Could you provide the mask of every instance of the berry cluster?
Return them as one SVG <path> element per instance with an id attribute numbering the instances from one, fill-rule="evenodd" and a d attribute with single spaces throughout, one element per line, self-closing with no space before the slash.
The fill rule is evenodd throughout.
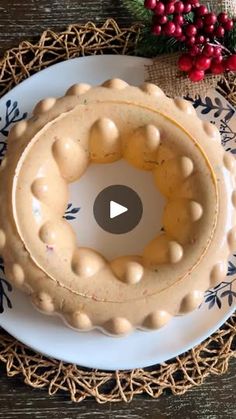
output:
<path id="1" fill-rule="evenodd" d="M 225 12 L 219 13 L 218 16 L 214 13 L 209 11 L 207 6 L 200 4 L 199 0 L 161 0 L 145 0 L 145 7 L 154 11 L 152 33 L 156 35 L 163 35 L 173 37 L 186 45 L 187 52 L 182 55 L 179 60 L 179 68 L 183 71 L 187 72 L 190 79 L 195 82 L 203 79 L 206 72 L 214 74 L 219 74 L 227 70 L 236 71 L 236 54 L 230 54 L 219 42 L 224 36 L 226 32 L 233 29 L 234 23 Z M 191 11 L 193 18 L 190 23 L 188 16 Z"/>
<path id="2" fill-rule="evenodd" d="M 203 80 L 206 71 L 215 75 L 220 74 L 227 70 L 236 71 L 236 54 L 232 54 L 228 56 L 223 58 L 221 46 L 215 46 L 207 43 L 201 48 L 192 46 L 188 53 L 183 54 L 179 59 L 178 63 L 180 70 L 187 72 L 190 79 L 194 82 Z"/>

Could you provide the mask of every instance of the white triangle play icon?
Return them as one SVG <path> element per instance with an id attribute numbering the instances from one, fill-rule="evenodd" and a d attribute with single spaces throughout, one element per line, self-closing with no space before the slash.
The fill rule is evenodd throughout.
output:
<path id="1" fill-rule="evenodd" d="M 128 208 L 121 205 L 114 201 L 110 201 L 110 218 L 112 219 L 128 211 Z"/>

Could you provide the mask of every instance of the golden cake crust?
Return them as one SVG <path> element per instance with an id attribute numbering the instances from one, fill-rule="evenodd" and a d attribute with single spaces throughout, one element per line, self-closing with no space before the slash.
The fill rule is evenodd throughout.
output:
<path id="1" fill-rule="evenodd" d="M 38 309 L 46 313 L 61 315 L 68 325 L 80 330 L 89 330 L 95 327 L 114 335 L 127 334 L 134 328 L 156 329 L 162 327 L 175 315 L 192 311 L 201 303 L 205 290 L 223 280 L 227 269 L 227 257 L 236 247 L 235 212 L 235 161 L 233 157 L 225 153 L 220 143 L 220 134 L 214 125 L 200 120 L 191 104 L 183 99 L 169 99 L 157 86 L 146 83 L 138 88 L 118 79 L 105 81 L 102 86 L 92 87 L 87 84 L 79 84 L 71 87 L 63 98 L 58 99 L 50 98 L 41 101 L 35 108 L 33 117 L 27 121 L 20 121 L 9 133 L 7 154 L 0 169 L 0 199 L 2 204 L 0 210 L 0 251 L 4 259 L 6 275 L 13 284 L 30 294 L 32 300 Z M 123 158 L 138 169 L 152 171 L 155 184 L 167 200 L 163 216 L 164 233 L 154 232 L 153 240 L 147 244 L 140 255 L 128 255 L 108 261 L 94 249 L 83 248 L 83 243 L 78 244 L 72 227 L 62 218 L 68 202 L 68 184 L 80 178 L 91 163 L 105 164 L 113 162 Z"/>

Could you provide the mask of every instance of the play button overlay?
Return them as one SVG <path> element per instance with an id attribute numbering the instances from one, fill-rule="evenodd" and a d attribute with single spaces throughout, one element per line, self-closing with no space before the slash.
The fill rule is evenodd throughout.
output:
<path id="1" fill-rule="evenodd" d="M 124 185 L 112 185 L 102 190 L 96 197 L 93 208 L 94 216 L 97 223 L 103 230 L 113 234 L 121 234 L 128 233 L 136 227 L 140 221 L 143 213 L 143 208 L 141 199 L 135 191 L 129 187 Z"/>
<path id="2" fill-rule="evenodd" d="M 110 217 L 111 219 L 116 217 L 125 212 L 128 211 L 128 208 L 123 206 L 123 205 L 118 204 L 117 202 L 111 201 L 110 204 Z"/>

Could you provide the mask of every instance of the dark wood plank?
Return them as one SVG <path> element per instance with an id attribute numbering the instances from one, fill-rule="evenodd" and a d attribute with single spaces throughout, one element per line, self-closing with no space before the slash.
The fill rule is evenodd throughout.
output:
<path id="1" fill-rule="evenodd" d="M 60 414 L 60 419 L 86 419 L 103 418 L 120 419 L 125 417 L 129 419 L 139 419 L 143 418 L 158 419 L 166 418 L 175 419 L 234 419 L 236 416 L 236 399 L 235 395 L 236 385 L 236 362 L 232 362 L 229 373 L 222 376 L 212 376 L 208 378 L 202 386 L 194 388 L 181 396 L 165 395 L 156 400 L 145 397 L 138 396 L 130 404 L 120 403 L 100 405 L 93 400 L 89 400 L 76 404 L 68 400 L 68 396 L 61 393 L 51 397 L 48 396 L 45 390 L 35 390 L 30 388 L 23 384 L 20 378 L 6 378 L 2 376 L 0 380 L 0 418 L 5 419 L 58 419 Z M 0 371 L 3 375 L 3 370 L 1 367 Z"/>
<path id="2" fill-rule="evenodd" d="M 131 17 L 123 5 L 121 0 L 105 0 L 101 1 L 87 0 L 83 1 L 79 0 L 40 0 L 0 0 L 0 44 L 1 52 L 13 46 L 17 46 L 20 41 L 27 39 L 35 39 L 45 29 L 49 28 L 57 30 L 63 29 L 68 25 L 74 23 L 83 23 L 90 20 L 100 23 L 104 22 L 107 18 L 114 17 L 120 24 L 129 25 L 131 21 Z"/>
<path id="3" fill-rule="evenodd" d="M 68 395 L 61 393 L 49 398 L 46 390 L 32 389 L 23 383 L 22 377 L 6 378 L 5 367 L 0 362 L 0 418 L 5 419 L 73 419 L 77 418 L 82 419 L 106 418 L 119 419 L 126 417 L 130 419 L 148 418 L 159 419 L 165 418 L 180 419 L 232 419 L 236 418 L 236 360 L 232 360 L 228 373 L 221 377 L 215 376 L 209 377 L 202 386 L 194 388 L 182 396 L 165 395 L 157 400 L 139 396 L 129 405 L 122 403 L 99 405 L 94 400 L 87 400 L 78 405 L 69 401 Z M 32 40 L 36 39 L 44 29 L 51 28 L 57 30 L 64 29 L 69 23 L 83 23 L 90 19 L 96 22 L 102 22 L 109 17 L 114 17 L 120 24 L 128 25 L 132 22 L 131 17 L 123 6 L 121 0 L 40 0 L 0 0 L 0 55 L 7 49 L 18 45 L 20 41 L 27 39 Z"/>

